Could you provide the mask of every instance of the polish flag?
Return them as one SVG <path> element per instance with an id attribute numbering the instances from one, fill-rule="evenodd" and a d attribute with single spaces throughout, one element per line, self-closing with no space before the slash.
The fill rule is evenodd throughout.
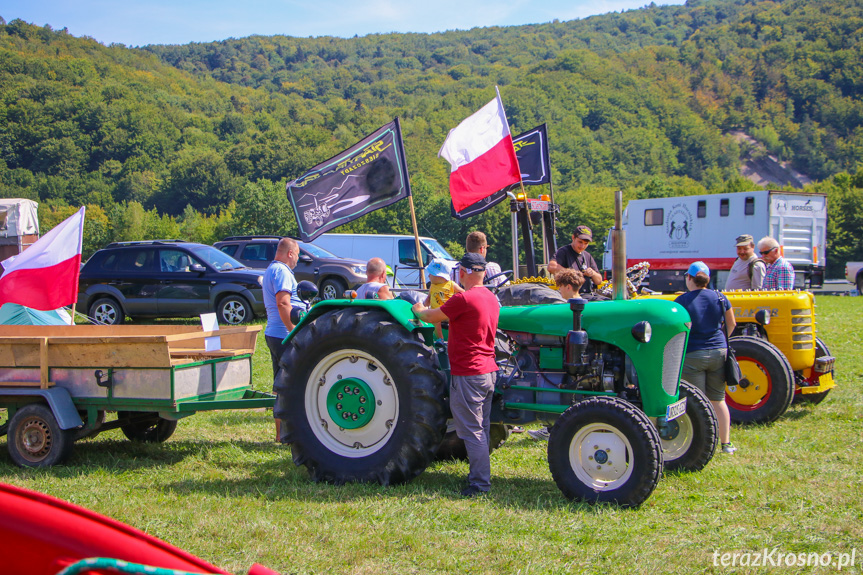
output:
<path id="1" fill-rule="evenodd" d="M 52 229 L 20 254 L 2 261 L 3 272 L 0 276 L 0 305 L 11 302 L 39 310 L 52 310 L 76 303 L 81 258 L 85 210 L 83 206 L 80 210 Z"/>
<path id="2" fill-rule="evenodd" d="M 451 130 L 438 154 L 451 164 L 450 188 L 454 209 L 459 211 L 520 180 L 521 176 L 510 131 L 501 100 L 498 91 L 496 98 Z"/>

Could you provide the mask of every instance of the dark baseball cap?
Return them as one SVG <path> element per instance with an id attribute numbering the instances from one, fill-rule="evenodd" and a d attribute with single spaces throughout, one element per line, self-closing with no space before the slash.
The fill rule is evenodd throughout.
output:
<path id="1" fill-rule="evenodd" d="M 484 271 L 486 267 L 487 263 L 485 259 L 481 254 L 468 252 L 459 260 L 459 265 L 467 271 Z"/>
<path id="2" fill-rule="evenodd" d="M 576 238 L 588 241 L 592 241 L 592 232 L 590 228 L 581 224 L 580 226 L 577 226 L 574 234 Z"/>
<path id="3" fill-rule="evenodd" d="M 748 234 L 743 234 L 738 236 L 735 241 L 737 246 L 748 246 L 755 243 L 752 235 Z"/>

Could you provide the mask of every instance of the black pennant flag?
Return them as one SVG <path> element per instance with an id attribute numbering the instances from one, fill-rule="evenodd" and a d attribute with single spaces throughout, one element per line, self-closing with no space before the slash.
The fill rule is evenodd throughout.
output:
<path id="1" fill-rule="evenodd" d="M 398 117 L 347 150 L 316 166 L 286 186 L 286 192 L 297 219 L 300 238 L 304 241 L 312 241 L 321 234 L 353 220 L 372 211 L 388 206 L 410 195 L 410 186 Z"/>
<path id="2" fill-rule="evenodd" d="M 534 129 L 524 132 L 513 139 L 513 143 L 520 168 L 524 185 L 542 185 L 550 182 L 550 167 L 546 124 L 542 124 Z M 490 195 L 457 213 L 451 203 L 451 215 L 460 220 L 477 215 L 496 205 L 505 199 L 508 191 L 519 188 L 519 184 L 515 184 Z"/>

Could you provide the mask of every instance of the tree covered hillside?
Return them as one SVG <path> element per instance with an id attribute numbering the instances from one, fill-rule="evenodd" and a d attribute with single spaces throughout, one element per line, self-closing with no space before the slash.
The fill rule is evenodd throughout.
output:
<path id="1" fill-rule="evenodd" d="M 390 34 L 350 38 L 251 37 L 212 43 L 128 49 L 17 21 L 0 21 L 0 185 L 2 196 L 38 199 L 58 218 L 64 205 L 89 204 L 102 223 L 91 242 L 161 236 L 213 241 L 225 233 L 291 233 L 296 229 L 284 197 L 284 184 L 398 115 L 402 120 L 408 162 L 423 233 L 460 244 L 468 230 L 479 227 L 500 239 L 491 252 L 496 259 L 507 259 L 508 213 L 504 206 L 464 223 L 449 218 L 446 163 L 435 156 L 449 129 L 492 98 L 498 84 L 514 133 L 548 123 L 556 199 L 563 205 L 560 241 L 577 222 L 603 230 L 610 224 L 611 190 L 623 188 L 627 197 L 684 194 L 752 189 L 738 174 L 740 149 L 727 132 L 739 129 L 755 137 L 770 151 L 822 183 L 814 187 L 849 196 L 830 205 L 847 207 L 858 201 L 857 166 L 863 159 L 860 34 L 863 12 L 860 0 L 689 0 L 685 6 L 655 7 L 567 22 L 429 34 Z M 344 231 L 408 233 L 407 206 L 397 205 L 345 226 Z M 860 237 L 848 222 L 831 232 L 831 237 Z M 843 241 L 838 252 L 863 252 L 863 245 Z"/>

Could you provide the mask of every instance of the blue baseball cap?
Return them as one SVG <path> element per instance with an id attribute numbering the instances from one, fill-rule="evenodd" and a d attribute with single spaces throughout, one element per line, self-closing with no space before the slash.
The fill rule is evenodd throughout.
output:
<path id="1" fill-rule="evenodd" d="M 434 276 L 449 280 L 450 278 L 450 268 L 442 259 L 434 259 L 427 265 L 426 272 L 430 277 Z"/>
<path id="2" fill-rule="evenodd" d="M 704 262 L 700 261 L 696 261 L 691 264 L 687 270 L 687 274 L 692 277 L 696 276 L 699 273 L 703 273 L 710 277 L 710 271 L 708 267 Z"/>

